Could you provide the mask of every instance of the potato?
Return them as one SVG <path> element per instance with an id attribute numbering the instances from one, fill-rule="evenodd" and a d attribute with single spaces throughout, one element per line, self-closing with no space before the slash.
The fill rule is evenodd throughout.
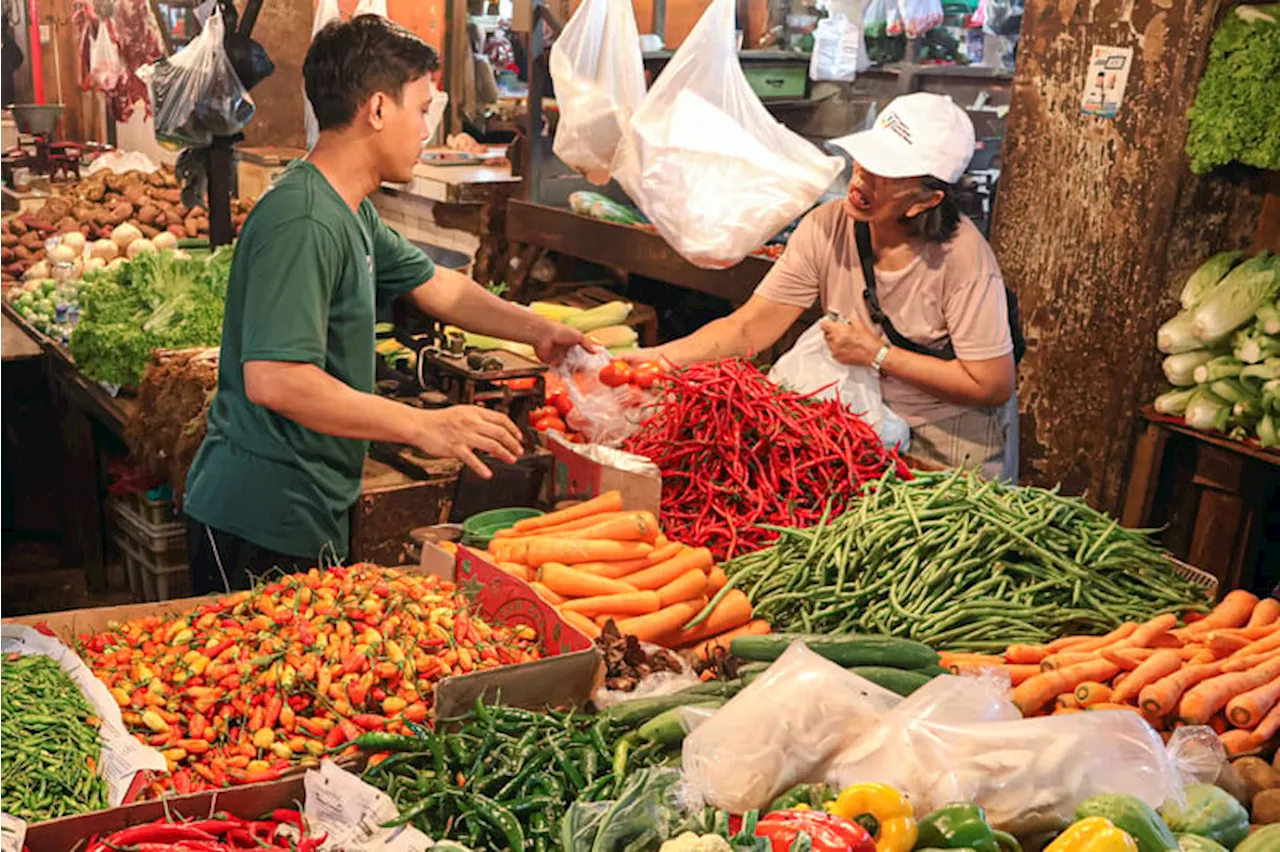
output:
<path id="1" fill-rule="evenodd" d="M 1224 763 L 1218 777 L 1214 782 L 1219 787 L 1230 794 L 1248 810 L 1255 791 L 1250 788 L 1239 768 L 1234 763 Z"/>
<path id="2" fill-rule="evenodd" d="M 1231 764 L 1244 781 L 1251 802 L 1262 790 L 1280 787 L 1280 774 L 1264 759 L 1257 757 L 1243 757 L 1236 760 Z"/>
<path id="3" fill-rule="evenodd" d="M 1268 825 L 1280 822 L 1280 788 L 1274 788 L 1261 791 L 1253 798 L 1252 807 L 1252 822 L 1262 825 Z"/>
<path id="4" fill-rule="evenodd" d="M 120 249 L 118 245 L 111 239 L 98 239 L 89 247 L 91 256 L 100 258 L 106 261 L 110 261 L 119 255 Z"/>
<path id="5" fill-rule="evenodd" d="M 105 184 L 101 181 L 92 181 L 82 185 L 81 194 L 87 201 L 100 202 L 104 199 L 106 192 Z"/>
<path id="6" fill-rule="evenodd" d="M 117 257 L 107 263 L 106 270 L 113 271 L 120 268 L 127 261 L 122 257 Z"/>
<path id="7" fill-rule="evenodd" d="M 88 272 L 102 269 L 106 267 L 106 262 L 102 257 L 92 256 L 84 260 L 83 271 L 87 273 Z"/>
<path id="8" fill-rule="evenodd" d="M 49 251 L 48 255 L 51 262 L 57 264 L 66 264 L 73 263 L 79 255 L 73 248 L 65 244 L 59 244 Z"/>
<path id="9" fill-rule="evenodd" d="M 86 244 L 86 239 L 84 234 L 78 229 L 63 235 L 62 240 L 62 245 L 69 247 L 78 254 L 82 253 Z"/>
<path id="10" fill-rule="evenodd" d="M 45 261 L 38 261 L 30 266 L 23 275 L 23 280 L 41 279 L 50 277 L 49 268 Z"/>

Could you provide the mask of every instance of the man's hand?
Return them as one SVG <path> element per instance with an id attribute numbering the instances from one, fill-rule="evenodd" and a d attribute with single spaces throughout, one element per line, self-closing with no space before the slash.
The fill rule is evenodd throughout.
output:
<path id="1" fill-rule="evenodd" d="M 630 350 L 618 353 L 615 357 L 635 367 L 644 364 L 655 363 L 659 365 L 665 370 L 674 369 L 677 365 L 665 357 L 660 347 L 653 347 Z"/>
<path id="2" fill-rule="evenodd" d="M 583 333 L 560 323 L 551 323 L 548 328 L 534 344 L 535 351 L 541 361 L 551 365 L 557 365 L 574 346 L 581 346 L 593 352 L 596 348 L 588 342 Z"/>
<path id="3" fill-rule="evenodd" d="M 855 317 L 846 321 L 825 320 L 820 324 L 827 344 L 837 362 L 852 366 L 870 366 L 884 342 Z"/>
<path id="4" fill-rule="evenodd" d="M 511 420 L 503 414 L 480 407 L 459 405 L 444 409 L 419 412 L 423 426 L 415 445 L 428 455 L 435 457 L 452 457 L 460 460 L 486 480 L 492 478 L 492 471 L 476 455 L 476 451 L 483 451 L 512 464 L 523 451 L 521 433 Z"/>

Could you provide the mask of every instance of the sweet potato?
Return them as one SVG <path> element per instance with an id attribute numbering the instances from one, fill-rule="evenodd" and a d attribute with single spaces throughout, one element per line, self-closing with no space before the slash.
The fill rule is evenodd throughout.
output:
<path id="1" fill-rule="evenodd" d="M 145 238 L 150 239 L 156 236 L 161 232 L 160 229 L 154 226 L 140 222 L 136 225 Z"/>
<path id="2" fill-rule="evenodd" d="M 0 265 L 7 265 L 13 262 L 15 258 L 14 249 L 10 247 L 0 247 Z"/>
<path id="3" fill-rule="evenodd" d="M 136 215 L 137 221 L 141 224 L 145 224 L 151 226 L 155 226 L 157 217 L 160 212 L 158 207 L 148 201 L 139 208 Z"/>
<path id="4" fill-rule="evenodd" d="M 32 253 L 30 249 L 23 245 L 19 245 L 12 248 L 12 252 L 13 262 L 20 262 L 24 263 L 33 261 Z"/>
<path id="5" fill-rule="evenodd" d="M 15 234 L 5 231 L 7 232 L 0 233 L 0 246 L 7 248 L 12 248 L 20 244 L 20 238 Z"/>
<path id="6" fill-rule="evenodd" d="M 177 239 L 184 239 L 188 237 L 188 233 L 183 225 L 175 223 L 167 226 L 166 230 L 179 238 Z"/>
<path id="7" fill-rule="evenodd" d="M 42 247 L 45 240 L 38 231 L 32 230 L 22 236 L 19 243 L 26 248 L 33 251 Z"/>
<path id="8" fill-rule="evenodd" d="M 102 202 L 106 194 L 106 185 L 100 180 L 92 180 L 82 184 L 80 188 L 81 196 L 88 201 L 95 202 Z"/>
<path id="9" fill-rule="evenodd" d="M 14 235 L 20 237 L 26 234 L 29 229 L 26 223 L 21 219 L 16 217 L 9 220 L 7 224 L 9 231 Z"/>
<path id="10" fill-rule="evenodd" d="M 56 225 L 57 233 L 62 234 L 80 230 L 80 224 L 78 220 L 72 217 L 69 216 L 61 218 Z"/>
<path id="11" fill-rule="evenodd" d="M 151 193 L 152 197 L 159 201 L 166 201 L 173 204 L 177 204 L 181 203 L 181 190 L 174 188 L 169 189 L 163 189 L 155 190 Z"/>
<path id="12" fill-rule="evenodd" d="M 136 183 L 125 187 L 122 193 L 123 198 L 136 206 L 142 204 L 148 196 L 148 185 L 140 183 Z"/>

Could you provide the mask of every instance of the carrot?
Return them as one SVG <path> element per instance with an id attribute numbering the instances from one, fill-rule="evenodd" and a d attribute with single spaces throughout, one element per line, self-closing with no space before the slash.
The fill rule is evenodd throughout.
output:
<path id="1" fill-rule="evenodd" d="M 939 652 L 939 665 L 954 672 L 960 669 L 971 670 L 977 670 L 990 667 L 1001 667 L 1005 666 L 1005 660 L 999 656 L 971 653 L 945 652 Z"/>
<path id="2" fill-rule="evenodd" d="M 1066 709 L 1079 708 L 1082 706 L 1073 692 L 1068 692 L 1057 696 L 1054 703 L 1054 709 Z"/>
<path id="3" fill-rule="evenodd" d="M 687 549 L 686 545 L 678 542 L 670 542 L 665 545 L 660 546 L 655 542 L 655 548 L 651 553 L 646 556 L 647 564 L 639 568 L 655 565 L 667 561 Z"/>
<path id="4" fill-rule="evenodd" d="M 717 565 L 711 569 L 708 575 L 708 589 L 713 594 L 720 591 L 728 582 L 727 576 L 722 568 Z"/>
<path id="5" fill-rule="evenodd" d="M 538 539 L 529 541 L 523 562 L 531 566 L 537 566 L 552 562 L 570 565 L 579 563 L 625 561 L 645 556 L 652 551 L 651 545 L 641 542 L 624 542 L 603 540 L 549 539 Z M 518 551 L 511 561 L 521 561 Z"/>
<path id="6" fill-rule="evenodd" d="M 1017 686 L 1036 674 L 1039 674 L 1039 666 L 1032 664 L 1007 664 L 1002 667 L 1009 676 L 1012 686 Z"/>
<path id="7" fill-rule="evenodd" d="M 687 630 L 680 630 L 663 637 L 663 643 L 670 647 L 684 647 L 742 625 L 751 620 L 753 610 L 749 600 L 741 590 L 731 589 L 702 623 L 695 627 Z"/>
<path id="8" fill-rule="evenodd" d="M 1182 648 L 1184 644 L 1183 639 L 1178 636 L 1173 630 L 1157 637 L 1148 643 L 1148 647 L 1153 649 L 1168 648 Z"/>
<path id="9" fill-rule="evenodd" d="M 1147 648 L 1105 648 L 1099 655 L 1120 667 L 1122 671 L 1131 671 L 1136 669 L 1157 652 Z"/>
<path id="10" fill-rule="evenodd" d="M 598 562 L 580 563 L 573 566 L 577 570 L 611 579 L 620 579 L 631 573 L 649 566 L 647 558 L 637 559 L 619 562 Z"/>
<path id="11" fill-rule="evenodd" d="M 1116 703 L 1126 703 L 1136 700 L 1143 687 L 1179 670 L 1183 664 L 1178 652 L 1172 649 L 1162 649 L 1155 652 L 1132 671 L 1132 673 L 1121 686 L 1113 691 L 1111 700 Z"/>
<path id="12" fill-rule="evenodd" d="M 1055 716 L 1066 715 L 1085 712 L 1084 709 L 1077 707 L 1059 707 L 1052 711 L 1051 715 Z"/>
<path id="13" fill-rule="evenodd" d="M 1177 622 L 1177 617 L 1169 612 L 1155 617 L 1140 625 L 1125 639 L 1118 644 L 1124 647 L 1131 647 L 1144 648 L 1176 626 Z"/>
<path id="14" fill-rule="evenodd" d="M 1218 735 L 1229 758 L 1233 758 L 1258 752 L 1266 742 L 1265 738 L 1259 737 L 1255 731 L 1233 729 Z"/>
<path id="15" fill-rule="evenodd" d="M 1038 674 L 1029 678 L 1013 690 L 1013 701 L 1026 716 L 1031 715 L 1042 708 L 1056 696 L 1074 689 L 1079 684 L 1089 680 L 1105 681 L 1113 677 L 1119 672 L 1119 668 L 1104 658 Z"/>
<path id="16" fill-rule="evenodd" d="M 657 589 L 674 580 L 690 570 L 695 569 L 705 572 L 713 566 L 714 560 L 709 550 L 704 547 L 686 550 L 665 562 L 626 576 L 625 581 L 638 589 Z"/>
<path id="17" fill-rule="evenodd" d="M 1207 632 L 1214 629 L 1239 627 L 1247 623 L 1259 601 L 1252 593 L 1242 589 L 1237 589 L 1227 594 L 1219 604 L 1204 618 L 1188 626 L 1187 631 L 1193 635 Z"/>
<path id="18" fill-rule="evenodd" d="M 1087 707 L 1100 703 L 1111 701 L 1112 687 L 1096 681 L 1086 681 L 1076 686 L 1075 695 L 1079 706 Z"/>
<path id="19" fill-rule="evenodd" d="M 527 567 L 516 563 L 500 562 L 495 566 L 510 575 L 526 581 L 532 580 L 532 578 Z"/>
<path id="20" fill-rule="evenodd" d="M 655 612 L 662 607 L 658 594 L 651 591 L 640 591 L 579 598 L 565 603 L 560 607 L 561 611 L 576 612 L 588 617 L 604 615 L 633 616 Z"/>
<path id="21" fill-rule="evenodd" d="M 672 542 L 664 535 L 660 531 L 653 543 L 655 549 L 660 549 L 667 546 Z"/>
<path id="22" fill-rule="evenodd" d="M 659 532 L 659 526 L 657 520 L 649 511 L 629 512 L 586 528 L 563 534 L 567 538 L 594 540 L 629 541 L 643 541 L 653 544 Z"/>
<path id="23" fill-rule="evenodd" d="M 1005 652 L 1005 660 L 1012 664 L 1039 664 L 1051 654 L 1047 646 L 1039 645 L 1016 644 L 1008 647 Z"/>
<path id="24" fill-rule="evenodd" d="M 613 490 L 583 502 L 559 511 L 546 514 L 538 517 L 525 519 L 516 522 L 513 527 L 516 531 L 524 532 L 551 527 L 593 515 L 609 512 L 617 512 L 623 510 L 620 491 Z"/>
<path id="25" fill-rule="evenodd" d="M 568 611 L 562 609 L 560 613 L 565 622 L 579 630 L 590 639 L 595 639 L 600 635 L 601 631 L 600 626 L 590 619 L 576 612 Z"/>
<path id="26" fill-rule="evenodd" d="M 566 599 L 539 582 L 534 581 L 529 584 L 540 597 L 547 602 L 557 606 L 566 602 Z"/>
<path id="27" fill-rule="evenodd" d="M 1050 653 L 1068 649 L 1084 644 L 1090 643 L 1105 637 L 1099 637 L 1074 635 L 1059 638 L 1048 643 L 1043 646 Z M 1122 629 L 1127 627 L 1130 633 L 1136 627 L 1136 623 L 1128 622 L 1122 625 Z"/>
<path id="28" fill-rule="evenodd" d="M 1254 729 L 1255 734 L 1259 735 L 1264 743 L 1268 741 L 1278 733 L 1280 733 L 1280 703 L 1278 703 L 1271 708 Z"/>
<path id="29" fill-rule="evenodd" d="M 732 640 L 741 636 L 762 635 L 772 631 L 768 622 L 761 620 L 753 620 L 738 628 L 732 629 L 703 641 L 692 647 L 692 651 L 700 659 L 709 659 L 714 649 L 718 647 L 727 651 Z"/>
<path id="30" fill-rule="evenodd" d="M 538 578 L 540 582 L 553 591 L 566 598 L 576 598 L 629 593 L 637 591 L 635 587 L 625 582 L 581 572 L 555 561 L 547 561 L 541 567 Z"/>
<path id="31" fill-rule="evenodd" d="M 1145 686 L 1139 693 L 1139 705 L 1151 715 L 1166 716 L 1176 709 L 1181 698 L 1186 691 L 1203 681 L 1221 674 L 1222 670 L 1222 662 L 1186 665 L 1177 671 Z"/>
<path id="32" fill-rule="evenodd" d="M 1135 622 L 1126 622 L 1102 637 L 1067 637 L 1074 641 L 1068 642 L 1061 640 L 1049 643 L 1048 647 L 1052 653 L 1063 650 L 1078 651 L 1091 651 L 1106 647 L 1128 638 L 1138 629 L 1139 625 Z"/>
<path id="33" fill-rule="evenodd" d="M 1237 635 L 1214 632 L 1206 636 L 1204 647 L 1211 651 L 1217 659 L 1226 657 L 1250 645 L 1250 640 Z"/>
<path id="34" fill-rule="evenodd" d="M 1253 627 L 1273 625 L 1280 621 L 1280 601 L 1272 597 L 1267 597 L 1260 600 L 1256 606 L 1247 623 L 1247 627 Z"/>
<path id="35" fill-rule="evenodd" d="M 617 623 L 621 633 L 635 636 L 642 641 L 654 642 L 673 631 L 677 631 L 683 623 L 697 614 L 702 608 L 697 600 L 679 602 L 649 614 L 623 620 Z"/>
<path id="36" fill-rule="evenodd" d="M 1234 726 L 1241 728 L 1254 728 L 1280 700 L 1280 676 L 1271 681 L 1233 698 L 1227 703 L 1226 716 Z"/>
<path id="37" fill-rule="evenodd" d="M 628 514 L 625 512 L 619 511 L 594 514 L 558 525 L 540 528 L 527 532 L 519 532 L 516 528 L 512 527 L 500 530 L 495 534 L 495 538 L 505 539 L 512 538 L 528 538 L 537 535 L 552 535 L 566 533 L 588 528 L 597 524 Z"/>
<path id="38" fill-rule="evenodd" d="M 1253 642 L 1237 651 L 1228 659 L 1224 671 L 1235 671 L 1242 667 L 1240 662 L 1261 653 L 1274 652 L 1280 649 L 1280 630 L 1276 630 L 1271 635 Z"/>
<path id="39" fill-rule="evenodd" d="M 616 621 L 613 615 L 607 614 L 597 616 L 590 620 L 602 629 L 611 621 Z"/>
<path id="40" fill-rule="evenodd" d="M 1101 655 L 1099 651 L 1080 651 L 1068 650 L 1053 654 L 1047 657 L 1039 664 L 1042 671 L 1050 671 L 1099 659 Z"/>
<path id="41" fill-rule="evenodd" d="M 660 587 L 657 592 L 661 605 L 664 606 L 700 595 L 705 591 L 708 583 L 706 574 L 702 569 L 692 568 L 672 581 Z"/>
<path id="42" fill-rule="evenodd" d="M 1178 705 L 1179 718 L 1191 724 L 1202 724 L 1237 695 L 1265 684 L 1280 675 L 1280 655 L 1275 658 L 1244 671 L 1219 675 L 1202 682 L 1185 692 Z"/>

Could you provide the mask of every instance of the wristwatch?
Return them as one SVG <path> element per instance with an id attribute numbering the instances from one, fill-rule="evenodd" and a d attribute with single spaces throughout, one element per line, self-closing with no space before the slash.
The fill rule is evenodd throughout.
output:
<path id="1" fill-rule="evenodd" d="M 890 346 L 886 343 L 880 348 L 872 362 L 871 366 L 877 373 L 881 372 L 883 364 L 887 358 L 890 352 Z"/>

